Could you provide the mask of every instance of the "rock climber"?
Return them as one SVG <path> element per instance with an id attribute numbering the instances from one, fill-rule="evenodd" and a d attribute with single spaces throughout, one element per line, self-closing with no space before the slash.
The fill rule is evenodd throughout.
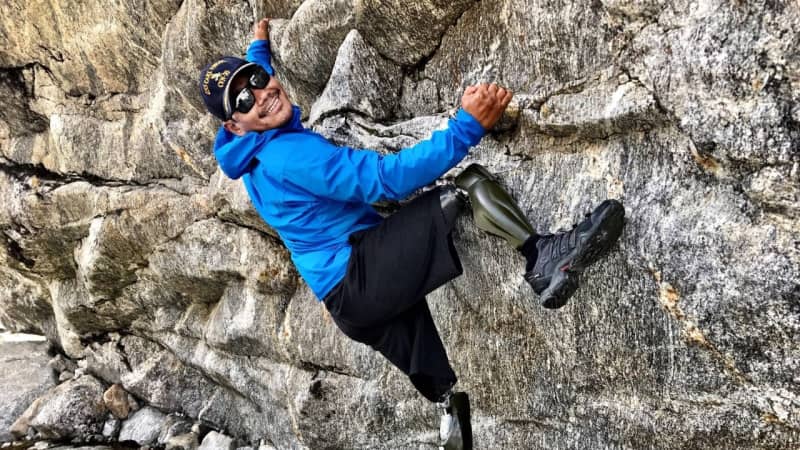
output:
<path id="1" fill-rule="evenodd" d="M 382 199 L 402 200 L 431 183 L 462 160 L 499 119 L 512 98 L 512 92 L 495 84 L 478 84 L 465 88 L 460 107 L 445 129 L 433 132 L 429 139 L 392 154 L 341 147 L 302 125 L 300 108 L 292 104 L 271 68 L 267 18 L 254 25 L 254 38 L 243 59 L 227 55 L 203 68 L 199 78 L 200 94 L 209 112 L 222 121 L 214 146 L 214 154 L 223 172 L 233 180 L 241 177 L 257 213 L 279 234 L 301 276 L 327 309 L 336 325 L 351 339 L 369 345 L 402 371 L 423 397 L 441 406 L 440 439 L 444 449 L 471 449 L 472 441 L 468 395 L 454 390 L 456 379 L 424 296 L 463 272 L 451 235 L 457 216 L 469 206 L 478 227 L 508 241 L 526 260 L 524 276 L 546 308 L 560 308 L 578 287 L 578 275 L 616 242 L 622 231 L 624 211 L 619 201 L 606 200 L 573 229 L 555 234 L 537 234 L 517 205 L 495 177 L 480 165 L 471 164 L 456 177 L 454 186 L 439 186 L 417 197 L 385 219 L 370 205 Z"/>

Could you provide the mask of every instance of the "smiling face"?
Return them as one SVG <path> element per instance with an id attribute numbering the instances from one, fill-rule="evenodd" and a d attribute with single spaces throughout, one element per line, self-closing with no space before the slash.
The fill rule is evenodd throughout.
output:
<path id="1" fill-rule="evenodd" d="M 234 112 L 231 120 L 226 121 L 222 124 L 229 132 L 241 136 L 250 131 L 264 131 L 280 127 L 287 123 L 293 115 L 292 106 L 284 89 L 275 77 L 270 77 L 269 83 L 262 89 L 250 88 L 255 97 L 255 104 L 248 113 Z M 235 93 L 233 97 L 248 85 L 246 76 L 239 75 L 232 83 L 231 92 Z"/>

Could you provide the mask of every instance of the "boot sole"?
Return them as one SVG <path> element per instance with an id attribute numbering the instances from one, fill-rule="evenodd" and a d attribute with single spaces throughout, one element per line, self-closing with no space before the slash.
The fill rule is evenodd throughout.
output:
<path id="1" fill-rule="evenodd" d="M 607 205 L 600 218 L 588 232 L 588 236 L 571 254 L 560 261 L 558 265 L 557 273 L 552 275 L 550 284 L 542 293 L 540 297 L 542 306 L 549 309 L 555 309 L 563 307 L 579 286 L 579 276 L 584 270 L 610 250 L 620 237 L 624 223 L 624 207 L 617 200 L 605 200 L 597 209 Z"/>

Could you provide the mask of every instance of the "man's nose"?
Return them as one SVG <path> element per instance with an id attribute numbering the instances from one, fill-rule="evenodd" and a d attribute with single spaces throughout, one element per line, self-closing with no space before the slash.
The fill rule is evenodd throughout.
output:
<path id="1" fill-rule="evenodd" d="M 267 99 L 268 96 L 266 87 L 264 88 L 259 89 L 253 88 L 252 90 L 256 99 L 256 103 L 260 104 L 264 103 Z"/>

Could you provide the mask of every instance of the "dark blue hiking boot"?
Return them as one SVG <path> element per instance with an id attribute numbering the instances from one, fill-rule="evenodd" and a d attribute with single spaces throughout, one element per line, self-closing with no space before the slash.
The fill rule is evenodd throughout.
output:
<path id="1" fill-rule="evenodd" d="M 559 308 L 563 306 L 579 286 L 579 276 L 581 272 L 611 248 L 621 235 L 624 221 L 624 209 L 621 203 L 615 200 L 607 200 L 602 203 L 580 223 L 571 230 L 548 235 L 540 235 L 536 242 L 537 258 L 533 267 L 527 266 L 524 277 L 540 297 L 541 304 L 546 308 Z"/>
<path id="2" fill-rule="evenodd" d="M 456 392 L 450 394 L 445 401 L 441 405 L 444 409 L 440 425 L 440 450 L 472 450 L 472 435 L 470 419 L 470 408 L 468 396 L 465 392 Z"/>

